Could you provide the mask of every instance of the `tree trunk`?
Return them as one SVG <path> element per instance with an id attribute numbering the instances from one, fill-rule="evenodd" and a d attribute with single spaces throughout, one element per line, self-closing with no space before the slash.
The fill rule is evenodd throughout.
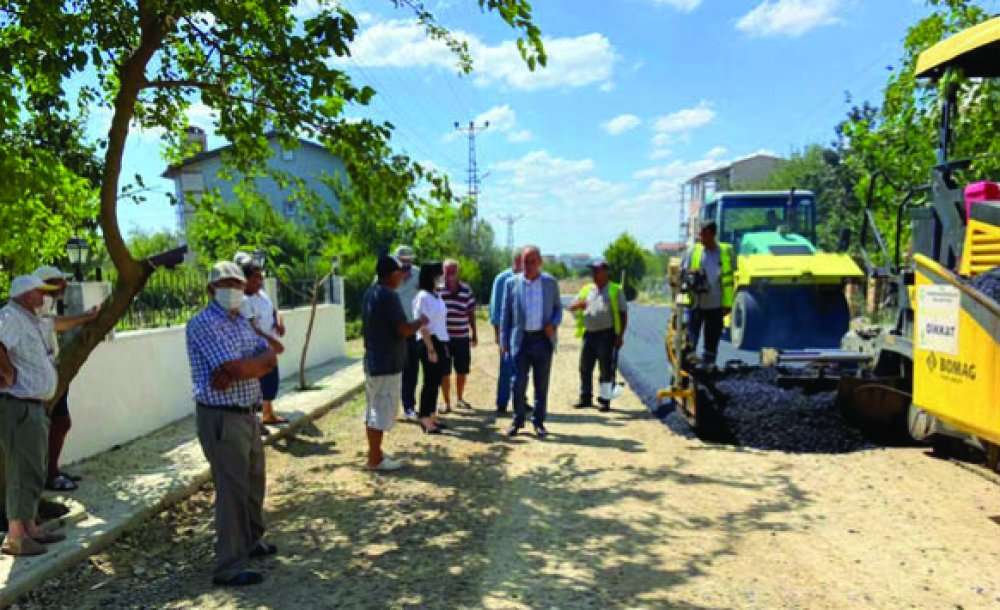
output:
<path id="1" fill-rule="evenodd" d="M 151 58 L 161 46 L 165 32 L 164 22 L 151 13 L 147 3 L 139 1 L 141 29 L 140 44 L 119 68 L 119 90 L 115 99 L 100 190 L 99 224 L 108 253 L 118 273 L 118 279 L 109 300 L 103 304 L 99 316 L 93 321 L 83 326 L 61 353 L 58 365 L 59 382 L 56 396 L 61 396 L 95 348 L 125 314 L 133 298 L 143 289 L 154 268 L 145 261 L 137 261 L 131 256 L 120 230 L 117 215 L 118 192 L 122 162 L 130 123 L 133 118 L 138 95 L 146 81 L 145 70 Z"/>
<path id="2" fill-rule="evenodd" d="M 320 287 L 332 276 L 332 272 L 327 274 L 314 285 L 311 305 L 311 309 L 309 321 L 300 360 L 299 373 L 299 389 L 304 390 L 308 389 L 305 373 L 307 353 L 308 351 L 318 303 Z"/>

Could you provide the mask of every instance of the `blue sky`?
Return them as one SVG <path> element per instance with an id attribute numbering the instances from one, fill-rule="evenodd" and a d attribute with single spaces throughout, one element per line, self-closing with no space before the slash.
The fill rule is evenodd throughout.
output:
<path id="1" fill-rule="evenodd" d="M 373 86 L 379 93 L 371 107 L 348 112 L 394 122 L 396 147 L 451 176 L 456 189 L 464 189 L 468 142 L 453 130 L 454 121 L 490 120 L 491 126 L 478 140 L 479 165 L 485 171 L 479 213 L 496 228 L 499 243 L 505 240 L 504 214 L 522 216 L 515 227 L 516 241 L 538 243 L 546 253 L 599 253 L 616 235 L 628 230 L 645 245 L 677 237 L 679 184 L 696 173 L 760 150 L 785 155 L 813 142 L 829 143 L 834 125 L 845 113 L 844 91 L 850 91 L 856 100 L 878 100 L 889 67 L 899 58 L 905 28 L 928 11 L 920 0 L 537 0 L 533 4 L 550 55 L 548 67 L 530 74 L 517 57 L 512 33 L 497 17 L 481 15 L 474 0 L 427 0 L 441 22 L 469 40 L 477 70 L 470 76 L 458 76 L 454 58 L 439 44 L 427 40 L 405 10 L 395 10 L 388 0 L 345 0 L 363 23 L 351 59 L 342 64 L 359 82 Z M 167 193 L 173 185 L 158 178 L 163 168 L 155 133 L 137 133 L 126 150 L 125 177 L 140 172 L 154 188 Z M 141 206 L 123 202 L 119 215 L 126 230 L 175 228 L 174 212 L 161 192 Z M 196 104 L 191 121 L 211 131 L 211 114 Z M 325 0 L 300 0 L 299 10 L 306 15 Z M 92 121 L 92 132 L 97 134 L 108 119 L 98 111 Z M 1000 10 L 999 0 L 982 0 L 987 9 Z M 212 136 L 209 147 L 224 143 Z"/>

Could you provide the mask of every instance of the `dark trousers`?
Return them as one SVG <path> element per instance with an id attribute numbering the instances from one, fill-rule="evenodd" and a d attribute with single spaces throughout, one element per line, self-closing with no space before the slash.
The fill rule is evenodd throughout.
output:
<path id="1" fill-rule="evenodd" d="M 35 518 L 45 481 L 49 420 L 44 407 L 40 403 L 22 400 L 8 395 L 0 397 L 0 466 L 3 470 L 2 486 L 7 516 L 10 520 L 30 521 Z"/>
<path id="2" fill-rule="evenodd" d="M 215 507 L 216 557 L 215 578 L 228 579 L 246 569 L 250 552 L 260 543 L 265 531 L 263 508 L 266 486 L 265 459 L 257 415 L 228 412 L 204 407 L 197 407 L 197 429 L 199 441 L 210 466 L 216 493 Z"/>
<path id="3" fill-rule="evenodd" d="M 535 398 L 533 417 L 533 424 L 540 425 L 544 423 L 547 410 L 547 395 L 554 347 L 551 340 L 542 332 L 526 334 L 515 358 L 516 376 L 513 390 L 515 411 L 514 425 L 519 427 L 524 425 L 527 411 L 526 396 L 529 371 L 532 376 Z"/>
<path id="4" fill-rule="evenodd" d="M 497 389 L 496 409 L 498 413 L 502 413 L 506 412 L 511 398 L 511 394 L 513 386 L 516 380 L 516 367 L 513 356 L 508 353 L 501 355 L 499 366 Z"/>
<path id="5" fill-rule="evenodd" d="M 406 358 L 402 375 L 402 403 L 405 411 L 409 412 L 415 410 L 416 402 L 416 389 L 418 381 L 418 375 L 421 363 L 419 352 L 420 341 L 413 337 L 406 340 Z"/>
<path id="6" fill-rule="evenodd" d="M 599 377 L 600 383 L 609 383 L 614 381 L 613 372 L 613 359 L 615 336 L 613 329 L 609 329 L 604 331 L 586 332 L 583 338 L 583 345 L 580 358 L 581 389 L 580 394 L 581 402 L 588 403 L 593 399 L 593 371 L 596 363 L 599 367 Z M 599 399 L 602 404 L 609 404 L 610 401 Z"/>
<path id="7" fill-rule="evenodd" d="M 718 349 L 722 334 L 724 317 L 722 309 L 705 309 L 691 308 L 689 312 L 689 334 L 692 345 L 697 346 L 699 336 L 703 333 L 703 362 L 713 364 L 717 361 Z"/>
<path id="8" fill-rule="evenodd" d="M 433 345 L 437 355 L 437 362 L 430 362 L 428 351 L 423 341 L 419 343 L 418 349 L 419 359 L 423 369 L 423 383 L 420 394 L 419 413 L 420 418 L 431 417 L 436 411 L 437 401 L 442 380 L 448 367 L 448 344 L 442 342 L 436 337 L 432 337 Z"/>

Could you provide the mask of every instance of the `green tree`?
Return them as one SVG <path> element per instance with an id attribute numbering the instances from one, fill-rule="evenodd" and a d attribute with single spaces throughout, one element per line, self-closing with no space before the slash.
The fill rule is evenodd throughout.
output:
<path id="1" fill-rule="evenodd" d="M 643 248 L 639 244 L 628 232 L 622 234 L 608 246 L 604 253 L 604 257 L 610 265 L 612 281 L 619 281 L 624 274 L 625 280 L 624 289 L 629 300 L 633 300 L 637 295 L 640 282 L 646 276 L 646 265 Z"/>
<path id="2" fill-rule="evenodd" d="M 562 262 L 556 261 L 556 262 L 543 263 L 543 270 L 557 279 L 565 279 L 570 277 L 570 272 L 567 266 Z"/>
<path id="3" fill-rule="evenodd" d="M 154 269 L 129 251 L 118 221 L 122 160 L 130 128 L 165 128 L 168 154 L 173 162 L 185 157 L 186 110 L 196 99 L 220 114 L 215 130 L 233 144 L 222 158 L 227 168 L 251 176 L 264 167 L 271 151 L 264 133 L 278 132 L 285 146 L 294 147 L 297 136 L 312 137 L 329 146 L 344 145 L 358 152 L 388 139 L 389 126 L 377 128 L 344 120 L 343 111 L 350 104 L 367 104 L 375 93 L 370 87 L 355 85 L 347 74 L 330 63 L 330 58 L 346 56 L 358 26 L 355 17 L 344 7 L 327 5 L 314 17 L 299 22 L 293 14 L 294 0 L 244 0 L 238 3 L 203 0 L 79 0 L 56 3 L 47 0 L 4 0 L 0 6 L 0 135 L 5 135 L 22 115 L 31 120 L 44 112 L 53 125 L 71 121 L 70 99 L 83 107 L 98 106 L 110 109 L 111 119 L 98 181 L 100 233 L 117 274 L 113 292 L 97 319 L 83 328 L 60 354 L 60 390 L 65 389 L 91 352 L 119 320 Z M 528 0 L 477 0 L 483 10 L 494 13 L 522 34 L 517 47 L 530 68 L 546 62 L 540 32 L 533 22 Z M 396 5 L 414 8 L 429 36 L 444 40 L 456 51 L 461 69 L 472 69 L 467 45 L 449 35 L 417 1 L 393 0 Z M 349 177 L 355 186 L 367 180 L 370 167 Z M 69 87 L 82 79 L 85 83 L 74 94 Z"/>
<path id="4" fill-rule="evenodd" d="M 873 176 L 880 175 L 874 194 L 877 223 L 890 244 L 895 238 L 895 210 L 906 190 L 927 183 L 936 160 L 935 153 L 940 112 L 940 92 L 950 83 L 958 84 L 961 112 L 955 125 L 953 158 L 971 158 L 973 163 L 966 175 L 968 179 L 1000 175 L 1000 106 L 1000 83 L 993 81 L 968 80 L 955 73 L 936 86 L 915 77 L 916 62 L 922 52 L 949 36 L 986 20 L 991 16 L 980 4 L 972 0 L 926 0 L 933 11 L 908 29 L 904 42 L 903 54 L 888 80 L 881 105 L 877 109 L 866 104 L 852 109 L 848 117 L 838 128 L 838 135 L 848 143 L 843 161 L 858 177 L 853 194 L 860 202 L 864 200 Z"/>
<path id="5" fill-rule="evenodd" d="M 765 180 L 745 185 L 746 190 L 784 190 L 795 189 L 812 191 L 816 197 L 817 246 L 823 251 L 832 252 L 837 250 L 841 228 L 849 228 L 856 235 L 861 225 L 861 205 L 853 190 L 860 176 L 841 161 L 843 150 L 838 144 L 829 148 L 814 144 L 794 154 Z"/>

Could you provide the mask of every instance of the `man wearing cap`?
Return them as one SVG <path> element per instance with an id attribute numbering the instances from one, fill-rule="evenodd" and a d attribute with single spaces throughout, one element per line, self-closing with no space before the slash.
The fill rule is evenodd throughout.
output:
<path id="1" fill-rule="evenodd" d="M 414 251 L 409 245 L 401 245 L 395 249 L 395 257 L 401 267 L 402 275 L 400 283 L 395 290 L 401 302 L 408 321 L 414 321 L 413 302 L 419 290 L 419 267 L 413 265 L 414 259 Z M 416 393 L 420 363 L 418 347 L 419 342 L 414 335 L 406 340 L 406 357 L 402 374 L 402 402 L 406 418 L 414 421 L 417 417 L 416 410 Z"/>
<path id="2" fill-rule="evenodd" d="M 283 321 L 272 301 L 263 288 L 264 277 L 261 265 L 243 253 L 237 253 L 234 261 L 239 265 L 246 279 L 244 292 L 245 296 L 241 310 L 242 315 L 249 320 L 260 336 L 265 339 L 279 355 L 284 349 L 280 341 L 286 332 Z M 274 413 L 273 402 L 277 396 L 280 383 L 280 373 L 277 365 L 272 370 L 260 379 L 263 401 L 261 416 L 262 424 L 276 426 L 287 424 L 289 420 Z M 267 435 L 267 428 L 261 426 L 262 434 Z"/>
<path id="3" fill-rule="evenodd" d="M 219 262 L 212 267 L 208 288 L 212 300 L 208 306 L 189 321 L 186 331 L 187 348 L 197 409 L 196 418 L 199 441 L 210 465 L 215 488 L 216 563 L 213 581 L 216 585 L 237 586 L 257 584 L 263 581 L 262 574 L 247 569 L 249 559 L 275 554 L 277 549 L 262 540 L 265 529 L 263 510 L 266 480 L 264 454 L 256 412 L 260 407 L 263 399 L 259 380 L 277 365 L 277 354 L 241 314 L 246 279 L 238 265 L 231 262 Z"/>
<path id="4" fill-rule="evenodd" d="M 402 385 L 402 374 L 406 361 L 408 341 L 422 325 L 421 321 L 409 321 L 397 292 L 403 276 L 402 267 L 395 257 L 383 256 L 378 260 L 376 268 L 377 282 L 368 288 L 364 294 L 362 308 L 362 321 L 365 350 L 364 363 L 366 398 L 365 422 L 367 439 L 369 448 L 367 466 L 370 470 L 382 472 L 397 470 L 402 467 L 401 463 L 384 454 L 382 447 L 383 435 L 393 427 L 399 407 Z"/>
<path id="5" fill-rule="evenodd" d="M 5 489 L 6 512 L 9 519 L 8 533 L 0 550 L 6 555 L 21 556 L 39 555 L 46 552 L 45 545 L 65 539 L 61 534 L 45 533 L 36 523 L 37 508 L 44 484 L 49 422 L 44 405 L 54 397 L 57 386 L 57 373 L 45 341 L 43 325 L 39 316 L 44 304 L 44 295 L 54 290 L 35 275 L 15 277 L 9 292 L 10 301 L 0 312 L 0 448 L 3 452 L 6 484 Z"/>
<path id="6" fill-rule="evenodd" d="M 58 360 L 59 342 L 58 334 L 67 332 L 95 319 L 99 312 L 99 307 L 95 307 L 83 314 L 72 316 L 58 316 L 57 303 L 64 297 L 67 287 L 67 281 L 71 276 L 52 266 L 42 266 L 35 270 L 34 275 L 53 288 L 52 292 L 44 295 L 44 303 L 40 317 L 44 330 L 43 334 L 48 352 L 54 363 Z M 74 491 L 81 477 L 63 472 L 60 467 L 61 452 L 72 423 L 68 408 L 68 389 L 55 402 L 50 413 L 50 420 L 48 450 L 48 470 L 46 488 L 57 491 Z"/>
<path id="7" fill-rule="evenodd" d="M 596 362 L 599 366 L 600 395 L 598 401 L 600 412 L 610 411 L 610 403 L 613 396 L 615 352 L 622 347 L 627 323 L 627 304 L 624 292 L 620 285 L 609 281 L 609 264 L 602 258 L 598 258 L 589 265 L 592 272 L 593 283 L 583 287 L 569 309 L 576 312 L 577 336 L 583 339 L 580 361 L 581 388 L 580 399 L 574 408 L 585 408 L 593 406 L 593 372 Z"/>
<path id="8" fill-rule="evenodd" d="M 731 244 L 717 242 L 717 224 L 710 219 L 702 222 L 700 233 L 700 241 L 696 242 L 685 256 L 682 263 L 682 271 L 703 274 L 705 281 L 705 291 L 694 295 L 694 302 L 690 303 L 688 326 L 689 337 L 692 345 L 697 346 L 700 334 L 704 334 L 703 352 L 702 361 L 708 365 L 716 362 L 725 316 L 729 314 L 733 303 L 736 262 Z"/>

